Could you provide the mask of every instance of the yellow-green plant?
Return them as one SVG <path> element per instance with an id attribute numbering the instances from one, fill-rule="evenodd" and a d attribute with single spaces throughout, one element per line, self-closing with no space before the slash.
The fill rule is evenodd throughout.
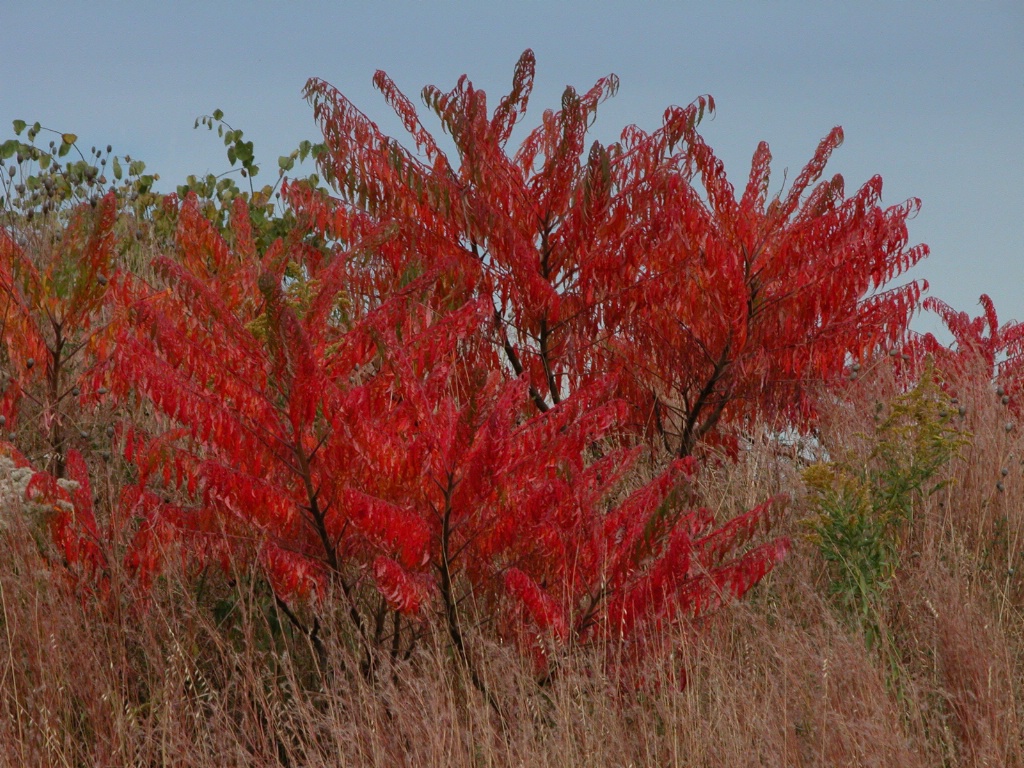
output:
<path id="1" fill-rule="evenodd" d="M 871 451 L 867 456 L 850 456 L 839 462 L 815 464 L 804 471 L 803 479 L 812 492 L 815 515 L 808 521 L 811 537 L 829 568 L 829 590 L 841 607 L 858 618 L 870 646 L 884 636 L 884 624 L 881 620 L 884 599 L 899 566 L 906 535 L 911 530 L 915 509 L 921 499 L 941 489 L 947 482 L 941 471 L 968 441 L 968 435 L 957 427 L 958 411 L 940 385 L 940 379 L 929 360 L 916 386 L 894 400 L 884 418 L 885 405 L 878 403 Z"/>

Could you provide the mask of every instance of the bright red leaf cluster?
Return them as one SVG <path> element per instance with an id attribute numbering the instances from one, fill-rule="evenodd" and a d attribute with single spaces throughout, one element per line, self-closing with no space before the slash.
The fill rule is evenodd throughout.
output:
<path id="1" fill-rule="evenodd" d="M 925 247 L 907 248 L 906 222 L 918 202 L 882 209 L 878 177 L 847 198 L 840 178 L 818 181 L 842 134 L 834 129 L 785 193 L 770 194 L 768 146 L 757 148 L 748 182 L 738 196 L 697 129 L 712 99 L 669 109 L 655 132 L 631 126 L 610 146 L 587 140 L 597 109 L 619 86 L 612 76 L 582 94 L 570 88 L 511 154 L 505 148 L 526 109 L 535 74 L 529 51 L 518 62 L 511 91 L 489 112 L 485 95 L 464 78 L 448 93 L 429 86 L 422 95 L 459 155 L 454 163 L 423 125 L 411 103 L 382 72 L 374 80 L 413 138 L 412 151 L 389 137 L 328 84 L 312 80 L 306 88 L 328 149 L 319 159 L 337 199 L 299 182 L 283 189 L 294 227 L 263 249 L 244 199 L 236 198 L 226 232 L 211 223 L 195 196 L 167 198 L 161 213 L 177 227 L 174 250 L 153 260 L 149 279 L 112 270 L 114 200 L 74 217 L 58 250 L 31 260 L 8 234 L 0 242 L 6 363 L 19 370 L 2 403 L 11 422 L 34 359 L 48 378 L 41 423 L 60 425 L 68 393 L 84 404 L 106 390 L 125 416 L 108 431 L 129 466 L 110 519 L 133 521 L 127 562 L 144 584 L 159 568 L 169 544 L 182 545 L 199 562 L 261 563 L 281 603 L 332 593 L 340 597 L 369 664 L 382 647 L 400 653 L 430 619 L 438 620 L 467 660 L 466 605 L 490 612 L 494 629 L 536 649 L 604 639 L 641 645 L 649 628 L 704 614 L 749 590 L 786 555 L 786 539 L 756 542 L 770 527 L 778 504 L 772 499 L 732 520 L 720 520 L 691 502 L 698 446 L 729 442 L 753 417 L 768 412 L 802 424 L 813 416 L 811 389 L 836 379 L 847 363 L 903 338 L 921 287 L 885 287 L 926 254 Z M 73 478 L 78 490 L 46 486 L 67 505 L 55 529 L 68 559 L 105 563 L 88 487 L 88 465 L 59 428 L 51 434 L 51 480 Z M 82 348 L 92 355 L 71 374 L 66 360 Z"/>
<path id="2" fill-rule="evenodd" d="M 812 414 L 808 386 L 838 378 L 851 355 L 856 360 L 900 339 L 923 288 L 916 281 L 897 288 L 884 288 L 927 254 L 926 246 L 907 247 L 906 220 L 918 210 L 918 201 L 881 208 L 882 181 L 876 176 L 847 198 L 841 176 L 819 182 L 829 156 L 842 140 L 842 130 L 833 129 L 786 192 L 770 193 L 770 152 L 763 142 L 756 150 L 747 183 L 737 196 L 721 163 L 697 131 L 701 117 L 715 106 L 709 96 L 666 111 L 662 126 L 651 134 L 629 125 L 609 146 L 586 138 L 600 103 L 617 90 L 617 78 L 608 76 L 582 95 L 567 87 L 559 111 L 547 111 L 514 153 L 505 146 L 526 109 L 534 79 L 534 55 L 528 50 L 518 62 L 510 93 L 489 113 L 485 96 L 464 77 L 449 93 L 429 85 L 421 96 L 457 149 L 454 163 L 422 124 L 414 106 L 380 71 L 374 81 L 410 133 L 415 152 L 388 136 L 328 83 L 312 79 L 305 89 L 330 151 L 320 156 L 321 168 L 341 194 L 334 208 L 306 206 L 322 231 L 345 239 L 355 209 L 386 229 L 390 246 L 377 250 L 376 289 L 387 290 L 412 270 L 448 269 L 467 300 L 481 297 L 494 308 L 486 337 L 512 371 L 527 374 L 535 407 L 544 412 L 595 378 L 615 374 L 617 395 L 629 403 L 632 427 L 679 456 L 689 455 L 703 440 L 721 441 L 726 427 L 767 411 L 805 422 Z"/>
<path id="3" fill-rule="evenodd" d="M 946 374 L 964 383 L 979 382 L 986 388 L 995 387 L 1000 398 L 1018 416 L 1021 412 L 1020 394 L 1024 388 L 1024 324 L 1013 321 L 1000 324 L 994 304 L 988 295 L 983 294 L 979 301 L 983 310 L 982 314 L 972 318 L 966 312 L 958 311 L 939 299 L 931 297 L 924 300 L 923 307 L 938 314 L 954 340 L 950 346 L 943 345 L 930 333 L 920 337 L 918 345 L 919 353 L 933 355 L 938 367 Z"/>
<path id="4" fill-rule="evenodd" d="M 136 483 L 124 490 L 122 516 L 146 519 L 131 556 L 142 570 L 157 565 L 159 548 L 170 538 L 184 539 L 206 557 L 237 557 L 255 549 L 283 599 L 319 586 L 333 586 L 350 602 L 350 616 L 368 650 L 387 640 L 372 607 L 374 592 L 400 617 L 442 616 L 456 646 L 464 647 L 458 608 L 471 593 L 500 613 L 522 604 L 536 632 L 570 642 L 613 633 L 634 635 L 644 623 L 662 616 L 698 614 L 749 589 L 786 551 L 782 541 L 736 556 L 754 527 L 768 523 L 768 505 L 718 529 L 707 512 L 686 512 L 673 495 L 694 467 L 692 461 L 675 463 L 649 483 L 623 495 L 622 482 L 641 449 L 620 447 L 606 437 L 627 415 L 610 379 L 595 378 L 545 413 L 529 412 L 528 378 L 504 375 L 477 339 L 492 317 L 490 307 L 478 300 L 459 303 L 443 273 L 424 273 L 372 304 L 340 287 L 359 283 L 344 276 L 365 267 L 356 248 L 310 259 L 300 239 L 277 243 L 262 255 L 252 249 L 246 208 L 239 200 L 228 237 L 221 237 L 189 198 L 180 205 L 179 257 L 155 262 L 166 288 L 158 291 L 132 279 L 117 294 L 124 326 L 113 356 L 114 393 L 138 392 L 182 428 L 160 436 L 125 427 L 126 457 L 140 469 Z M 358 320 L 344 308 L 362 304 Z"/>

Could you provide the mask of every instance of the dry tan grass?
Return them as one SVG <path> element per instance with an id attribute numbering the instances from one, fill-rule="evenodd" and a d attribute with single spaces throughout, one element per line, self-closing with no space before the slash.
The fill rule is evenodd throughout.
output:
<path id="1" fill-rule="evenodd" d="M 753 442 L 739 462 L 709 466 L 700 479 L 699 495 L 725 517 L 784 491 L 792 498 L 783 526 L 796 543 L 788 562 L 741 602 L 725 609 L 700 632 L 673 632 L 636 672 L 626 676 L 600 652 L 582 653 L 565 663 L 554 683 L 539 689 L 527 665 L 509 649 L 477 639 L 476 652 L 500 713 L 483 700 L 442 641 L 424 643 L 406 662 L 380 666 L 373 680 L 363 678 L 341 627 L 325 632 L 328 671 L 321 675 L 308 642 L 292 635 L 255 584 L 209 575 L 201 591 L 195 579 L 169 572 L 146 600 L 116 586 L 102 600 L 70 590 L 51 574 L 36 532 L 18 510 L 5 511 L 11 524 L 0 535 L 0 765 L 433 766 L 1024 766 L 1024 583 L 1020 551 L 1024 520 L 1023 444 L 1018 430 L 1005 431 L 1006 409 L 983 387 L 970 395 L 964 423 L 973 435 L 970 447 L 949 468 L 951 483 L 940 493 L 918 500 L 912 529 L 904 532 L 901 566 L 884 605 L 890 643 L 870 650 L 859 630 L 827 597 L 822 563 L 798 522 L 809 514 L 799 476 L 802 454 L 767 438 Z M 834 407 L 820 435 L 831 455 L 869 451 L 872 408 Z M 859 402 L 891 399 L 894 385 L 882 376 L 864 382 Z"/>

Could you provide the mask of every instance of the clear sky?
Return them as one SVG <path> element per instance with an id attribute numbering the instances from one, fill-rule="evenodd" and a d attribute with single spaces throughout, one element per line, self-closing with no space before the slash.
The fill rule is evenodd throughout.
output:
<path id="1" fill-rule="evenodd" d="M 883 175 L 885 204 L 921 197 L 924 210 L 911 224 L 912 241 L 929 243 L 933 255 L 912 273 L 931 282 L 931 293 L 974 315 L 981 292 L 992 295 L 1002 320 L 1024 318 L 1024 2 L 950 2 L 945 0 L 688 2 L 513 0 L 396 0 L 315 2 L 311 0 L 162 0 L 0 0 L 0 140 L 11 137 L 10 121 L 21 119 L 78 134 L 83 146 L 113 144 L 116 153 L 143 159 L 168 191 L 189 173 L 223 172 L 229 168 L 217 136 L 191 128 L 196 117 L 220 107 L 231 125 L 244 130 L 269 178 L 276 173 L 276 157 L 317 134 L 310 109 L 299 93 L 312 75 L 331 82 L 390 133 L 400 129 L 370 80 L 382 68 L 414 99 L 427 82 L 449 88 L 462 72 L 495 97 L 507 90 L 515 62 L 525 47 L 534 49 L 538 62 L 536 87 L 526 123 L 531 126 L 545 107 L 556 107 L 567 83 L 583 90 L 611 71 L 621 78 L 620 92 L 599 114 L 596 137 L 612 141 L 629 122 L 653 130 L 669 104 L 687 104 L 700 94 L 713 94 L 719 111 L 702 129 L 736 184 L 743 185 L 757 141 L 768 140 L 775 158 L 773 188 L 798 171 L 833 124 L 843 125 L 846 139 L 826 171 L 844 175 L 849 193 L 875 173 Z M 916 327 L 932 331 L 935 323 L 923 319 Z"/>

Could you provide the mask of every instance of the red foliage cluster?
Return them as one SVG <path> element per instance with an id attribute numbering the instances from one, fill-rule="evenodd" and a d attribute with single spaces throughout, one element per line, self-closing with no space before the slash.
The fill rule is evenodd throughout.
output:
<path id="1" fill-rule="evenodd" d="M 925 334 L 920 340 L 921 351 L 933 355 L 941 369 L 962 379 L 995 384 L 1002 390 L 1001 395 L 1011 400 L 1015 410 L 1019 407 L 1016 396 L 1020 394 L 1024 375 L 1024 324 L 1012 321 L 1000 325 L 994 304 L 989 296 L 983 294 L 979 301 L 983 309 L 982 315 L 972 318 L 965 312 L 957 311 L 941 300 L 929 296 L 923 303 L 924 308 L 937 313 L 954 338 L 951 346 L 942 345 L 932 334 Z"/>
<path id="2" fill-rule="evenodd" d="M 338 199 L 299 184 L 284 189 L 297 225 L 260 253 L 245 201 L 236 199 L 227 233 L 207 221 L 194 197 L 164 202 L 177 219 L 177 249 L 155 260 L 155 285 L 129 274 L 109 276 L 109 202 L 102 203 L 82 261 L 70 272 L 35 273 L 8 237 L 0 242 L 5 316 L 26 330 L 4 335 L 8 361 L 25 369 L 28 355 L 61 361 L 63 332 L 85 333 L 105 298 L 113 314 L 95 358 L 104 363 L 87 381 L 109 387 L 115 402 L 140 402 L 160 414 L 115 430 L 133 476 L 120 490 L 118 520 L 142 520 L 127 558 L 144 582 L 159 565 L 164 545 L 182 541 L 193 555 L 214 562 L 260 561 L 281 601 L 336 591 L 368 652 L 386 642 L 398 648 L 400 627 L 439 616 L 457 650 L 466 654 L 461 608 L 470 597 L 493 612 L 503 630 L 532 643 L 637 640 L 652 626 L 701 615 L 746 592 L 781 560 L 789 546 L 783 538 L 746 548 L 772 521 L 773 500 L 727 522 L 688 502 L 698 445 L 723 442 L 758 413 L 779 413 L 798 423 L 812 416 L 809 385 L 836 379 L 847 362 L 903 337 L 919 285 L 881 290 L 926 254 L 924 246 L 906 249 L 906 221 L 918 203 L 882 209 L 877 177 L 846 199 L 841 177 L 815 185 L 842 132 L 833 130 L 785 195 L 769 196 L 769 152 L 762 144 L 739 199 L 697 128 L 711 98 L 666 111 L 662 127 L 649 134 L 632 125 L 610 146 L 585 141 L 598 107 L 619 85 L 609 76 L 582 95 L 570 88 L 512 155 L 504 148 L 526 108 L 535 74 L 529 51 L 517 65 L 511 92 L 489 114 L 485 96 L 464 78 L 448 93 L 429 86 L 422 95 L 459 151 L 455 166 L 421 124 L 411 104 L 382 72 L 374 80 L 412 135 L 416 150 L 405 150 L 323 81 L 306 87 L 329 151 L 320 158 Z M 84 477 L 80 458 L 61 449 L 54 476 Z M 78 492 L 71 501 L 87 534 L 99 536 L 88 501 Z M 43 317 L 55 329 L 57 343 L 42 338 Z"/>
<path id="3" fill-rule="evenodd" d="M 535 406 L 543 412 L 598 376 L 616 374 L 616 395 L 628 402 L 633 428 L 679 456 L 689 455 L 700 442 L 727 436 L 725 429 L 768 410 L 804 423 L 812 414 L 806 385 L 838 377 L 851 356 L 856 360 L 901 337 L 923 287 L 917 283 L 880 290 L 927 254 L 926 246 L 907 247 L 906 220 L 918 210 L 917 199 L 888 209 L 879 206 L 883 182 L 877 175 L 847 199 L 841 176 L 817 183 L 843 132 L 833 128 L 785 194 L 769 195 L 770 152 L 763 142 L 756 150 L 748 180 L 738 200 L 721 163 L 696 130 L 702 116 L 715 105 L 709 97 L 666 110 L 662 126 L 650 134 L 630 125 L 612 145 L 586 141 L 600 103 L 617 90 L 617 78 L 608 76 L 584 94 L 566 88 L 559 111 L 548 111 L 513 154 L 505 150 L 513 128 L 526 109 L 534 79 L 534 58 L 528 50 L 519 61 L 510 93 L 488 114 L 486 96 L 463 77 L 451 92 L 425 87 L 422 98 L 456 146 L 459 163 L 453 163 L 420 121 L 413 106 L 384 73 L 374 81 L 412 136 L 417 151 L 403 149 L 325 81 L 311 80 L 305 89 L 330 151 L 320 156 L 321 169 L 336 184 L 342 205 L 310 212 L 319 228 L 343 239 L 352 228 L 352 208 L 387 229 L 389 246 L 379 251 L 378 283 L 399 280 L 411 269 L 449 269 L 466 297 L 481 297 L 494 307 L 486 336 L 516 373 L 527 373 Z"/>
<path id="4" fill-rule="evenodd" d="M 155 292 L 136 280 L 125 280 L 117 292 L 124 325 L 113 355 L 114 394 L 139 393 L 182 428 L 158 437 L 127 426 L 124 455 L 139 468 L 137 482 L 124 490 L 122 516 L 147 519 L 133 548 L 133 564 L 144 570 L 159 562 L 155 554 L 170 535 L 191 542 L 193 551 L 217 558 L 257 551 L 282 599 L 330 584 L 350 600 L 352 617 L 368 646 L 382 641 L 365 608 L 365 585 L 370 579 L 391 610 L 415 617 L 439 609 L 460 644 L 456 607 L 471 593 L 500 609 L 510 599 L 521 602 L 538 630 L 566 641 L 590 637 L 616 615 L 615 633 L 671 613 L 701 613 L 724 598 L 743 595 L 785 551 L 784 541 L 748 554 L 728 559 L 754 526 L 767 520 L 767 506 L 716 530 L 708 513 L 684 513 L 671 496 L 694 462 L 676 462 L 651 482 L 623 496 L 620 483 L 639 455 L 639 449 L 618 447 L 608 436 L 627 414 L 608 378 L 596 378 L 544 413 L 528 413 L 528 377 L 506 375 L 477 340 L 491 313 L 478 299 L 458 304 L 442 273 L 424 273 L 374 303 L 348 295 L 346 273 L 366 268 L 353 250 L 310 260 L 300 240 L 277 244 L 262 256 L 251 250 L 245 203 L 237 202 L 229 238 L 219 235 L 188 198 L 180 205 L 179 258 L 156 262 L 167 289 Z M 358 320 L 341 310 L 361 304 Z"/>
<path id="5" fill-rule="evenodd" d="M 41 508 L 65 562 L 98 576 L 106 564 L 94 511 L 89 472 L 82 450 L 88 450 L 87 440 L 71 429 L 81 402 L 91 397 L 81 389 L 82 377 L 107 352 L 109 339 L 101 322 L 113 260 L 114 228 L 117 212 L 115 196 L 109 193 L 92 206 L 85 205 L 73 210 L 59 234 L 41 227 L 16 233 L 0 228 L 0 358 L 4 372 L 0 376 L 0 453 L 16 468 L 32 472 L 24 492 L 27 501 Z M 34 432 L 29 440 L 34 454 L 30 460 L 14 445 L 17 433 L 26 416 Z"/>

